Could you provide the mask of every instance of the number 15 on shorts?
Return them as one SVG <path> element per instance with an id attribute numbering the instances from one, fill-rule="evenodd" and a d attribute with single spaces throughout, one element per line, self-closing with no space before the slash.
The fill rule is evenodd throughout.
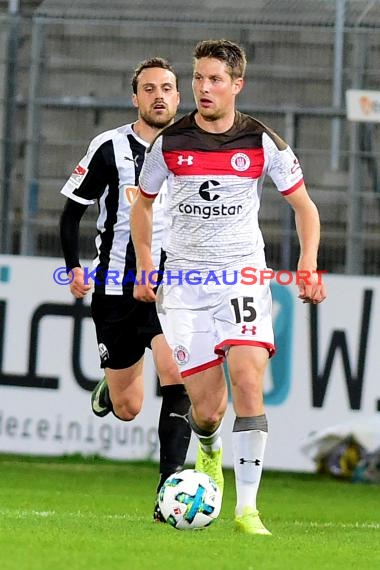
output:
<path id="1" fill-rule="evenodd" d="M 236 297 L 230 299 L 230 303 L 232 307 L 235 320 L 236 324 L 239 325 L 241 324 L 241 334 L 249 334 L 256 335 L 256 326 L 249 324 L 256 320 L 257 314 L 256 310 L 254 306 L 254 297 Z"/>

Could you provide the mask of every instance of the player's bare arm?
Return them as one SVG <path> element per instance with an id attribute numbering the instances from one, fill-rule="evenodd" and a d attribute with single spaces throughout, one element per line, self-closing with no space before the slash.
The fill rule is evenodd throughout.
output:
<path id="1" fill-rule="evenodd" d="M 154 291 L 155 284 L 149 278 L 149 274 L 155 270 L 151 253 L 153 214 L 152 208 L 154 199 L 145 197 L 139 189 L 136 198 L 131 208 L 130 223 L 131 234 L 134 245 L 136 256 L 136 266 L 137 270 L 136 279 L 139 283 L 134 286 L 134 297 L 138 300 L 148 302 L 154 302 L 156 298 Z"/>
<path id="2" fill-rule="evenodd" d="M 306 280 L 300 280 L 298 285 L 299 289 L 299 297 L 303 302 L 316 304 L 322 302 L 326 297 L 326 289 L 320 274 L 316 274 L 317 266 L 317 260 L 320 237 L 320 223 L 319 214 L 316 206 L 310 197 L 304 184 L 300 188 L 285 198 L 292 207 L 295 213 L 295 220 L 297 233 L 300 245 L 300 255 L 297 268 L 299 272 L 306 271 L 311 276 Z"/>

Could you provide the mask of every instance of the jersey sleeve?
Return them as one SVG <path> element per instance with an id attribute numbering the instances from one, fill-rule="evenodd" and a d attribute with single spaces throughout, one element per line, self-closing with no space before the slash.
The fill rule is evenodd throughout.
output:
<path id="1" fill-rule="evenodd" d="M 111 140 L 105 141 L 100 137 L 96 137 L 89 145 L 86 155 L 82 158 L 61 190 L 62 194 L 83 205 L 87 206 L 95 203 L 98 198 L 102 195 L 108 183 L 109 169 L 105 157 L 104 147 L 108 144 L 112 144 Z"/>
<path id="2" fill-rule="evenodd" d="M 146 153 L 144 162 L 139 179 L 139 185 L 141 193 L 146 197 L 155 198 L 159 193 L 164 181 L 170 174 L 163 156 L 162 147 L 162 136 L 159 136 L 153 143 Z"/>
<path id="3" fill-rule="evenodd" d="M 276 138 L 270 136 L 266 133 L 263 133 L 263 144 L 265 155 L 266 171 L 273 181 L 279 191 L 282 195 L 286 195 L 290 194 L 299 188 L 304 182 L 302 169 L 298 160 L 291 148 L 280 140 L 283 144 L 276 144 Z"/>

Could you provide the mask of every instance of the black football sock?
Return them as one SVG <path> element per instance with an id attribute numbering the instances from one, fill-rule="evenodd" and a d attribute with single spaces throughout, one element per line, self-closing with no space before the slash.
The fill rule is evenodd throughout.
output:
<path id="1" fill-rule="evenodd" d="M 160 478 L 157 490 L 158 492 L 166 479 L 173 473 L 181 469 L 184 465 L 191 435 L 191 429 L 189 425 L 187 416 L 190 404 L 190 401 L 183 385 L 179 384 L 176 385 L 168 385 L 161 387 L 162 401 L 158 430 L 160 445 Z"/>

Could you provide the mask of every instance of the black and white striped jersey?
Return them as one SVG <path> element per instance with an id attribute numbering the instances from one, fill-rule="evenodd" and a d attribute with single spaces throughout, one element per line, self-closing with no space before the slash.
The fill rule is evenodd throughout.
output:
<path id="1" fill-rule="evenodd" d="M 93 262 L 96 269 L 95 291 L 108 294 L 122 294 L 125 289 L 131 286 L 131 276 L 136 266 L 135 254 L 130 232 L 130 207 L 136 193 L 140 173 L 148 144 L 134 133 L 131 123 L 100 134 L 91 141 L 86 154 L 81 160 L 61 190 L 62 194 L 79 203 L 87 206 L 97 203 L 99 212 L 97 220 L 97 234 L 95 241 L 97 255 Z M 155 203 L 154 212 L 154 227 L 152 243 L 152 251 L 155 264 L 159 265 L 165 217 L 164 210 L 165 187 Z"/>

